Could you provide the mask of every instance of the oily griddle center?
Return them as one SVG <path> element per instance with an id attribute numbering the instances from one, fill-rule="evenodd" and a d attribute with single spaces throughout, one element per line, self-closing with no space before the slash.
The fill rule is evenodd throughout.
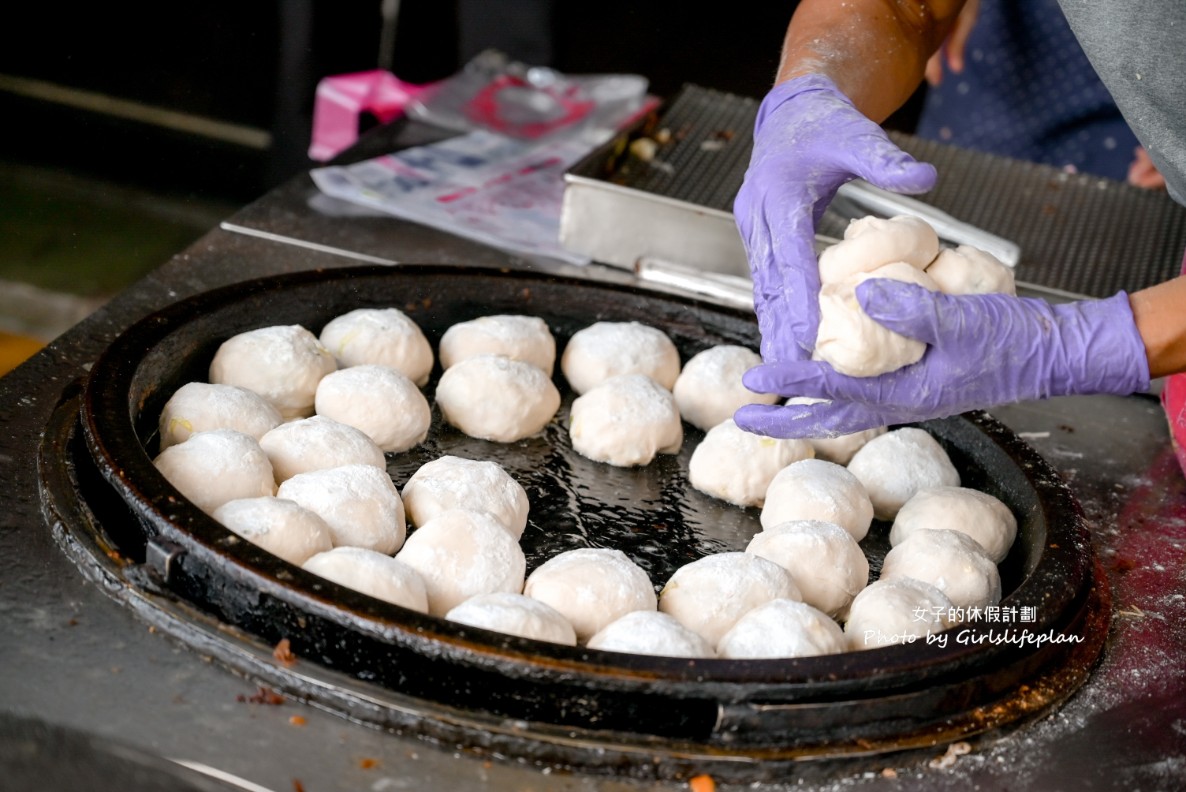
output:
<path id="1" fill-rule="evenodd" d="M 87 447 L 99 472 L 139 518 L 146 553 L 169 549 L 168 589 L 184 601 L 269 643 L 288 638 L 295 653 L 363 681 L 420 699 L 610 742 L 663 739 L 729 753 L 834 751 L 842 742 L 866 752 L 915 740 L 974 733 L 1031 713 L 1079 685 L 1103 642 L 1090 635 L 1099 610 L 1090 545 L 1077 503 L 1051 469 L 1013 434 L 983 414 L 924 423 L 948 451 L 967 485 L 1001 497 L 1019 518 L 1019 537 L 1002 568 L 1007 606 L 1033 613 L 1026 629 L 1079 638 L 1036 646 L 990 639 L 994 625 L 973 623 L 962 628 L 971 639 L 941 647 L 919 643 L 824 657 L 753 661 L 701 660 L 639 656 L 559 646 L 466 627 L 385 604 L 307 573 L 239 539 L 179 495 L 153 467 L 157 418 L 165 401 L 185 382 L 200 380 L 220 343 L 238 332 L 270 325 L 301 324 L 316 334 L 327 321 L 357 307 L 401 307 L 421 326 L 434 349 L 448 326 L 487 314 L 522 313 L 543 317 L 556 336 L 559 351 L 574 332 L 596 321 L 640 321 L 665 330 L 685 360 L 715 343 L 759 344 L 753 315 L 688 299 L 612 285 L 519 272 L 424 265 L 319 271 L 267 278 L 197 296 L 155 314 L 124 333 L 95 365 L 84 395 L 82 421 Z M 558 552 L 577 547 L 619 547 L 641 565 L 659 589 L 676 568 L 710 553 L 743 549 L 759 527 L 756 510 L 737 508 L 697 492 L 687 484 L 687 461 L 702 433 L 687 427 L 684 449 L 643 468 L 617 468 L 583 458 L 568 445 L 566 418 L 572 399 L 557 365 L 555 380 L 565 396 L 561 411 L 541 436 L 506 445 L 475 440 L 443 424 L 436 409 L 430 437 L 422 446 L 388 460 L 397 488 L 423 463 L 445 454 L 497 461 L 526 488 L 532 508 L 522 542 L 530 570 Z M 864 545 L 876 574 L 887 546 L 887 525 L 876 523 Z M 1025 706 L 1004 706 L 1022 685 Z M 1055 680 L 1033 694 L 1037 679 Z"/>

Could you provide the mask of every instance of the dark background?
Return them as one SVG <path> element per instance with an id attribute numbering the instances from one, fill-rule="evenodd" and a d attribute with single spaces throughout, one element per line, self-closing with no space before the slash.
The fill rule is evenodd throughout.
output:
<path id="1" fill-rule="evenodd" d="M 628 72 L 648 77 L 652 93 L 665 98 L 686 82 L 756 97 L 767 91 L 775 72 L 783 34 L 796 3 L 734 2 L 728 7 L 614 0 L 586 4 L 553 0 L 402 0 L 398 5 L 393 46 L 382 52 L 381 0 L 256 2 L 215 0 L 201 3 L 24 5 L 21 20 L 0 26 L 0 77 L 36 80 L 42 91 L 35 96 L 8 81 L 0 86 L 4 157 L 191 196 L 245 202 L 315 164 L 307 158 L 314 90 L 320 77 L 387 66 L 400 79 L 419 84 L 447 77 L 480 50 L 493 46 L 528 64 L 551 66 L 567 73 Z M 256 148 L 118 116 L 43 95 L 47 89 L 69 89 L 235 124 L 271 133 L 271 145 Z"/>

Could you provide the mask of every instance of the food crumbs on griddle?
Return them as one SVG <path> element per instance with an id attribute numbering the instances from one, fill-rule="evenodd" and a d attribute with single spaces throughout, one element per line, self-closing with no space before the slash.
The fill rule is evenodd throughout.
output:
<path id="1" fill-rule="evenodd" d="M 77 626 L 79 622 L 76 618 L 70 618 L 66 623 L 67 627 L 72 627 Z"/>
<path id="2" fill-rule="evenodd" d="M 1074 433 L 1075 431 L 1074 427 L 1067 424 L 1059 424 L 1057 428 L 1062 431 L 1068 433 Z"/>
<path id="3" fill-rule="evenodd" d="M 360 768 L 366 770 L 373 769 L 379 765 L 379 761 L 375 759 L 367 757 L 362 757 L 358 763 Z"/>
<path id="4" fill-rule="evenodd" d="M 530 301 L 532 297 L 532 293 L 530 288 L 525 287 L 520 291 L 521 298 L 526 301 Z"/>
<path id="5" fill-rule="evenodd" d="M 305 792 L 305 788 L 299 779 L 292 779 L 293 788 L 293 792 Z"/>
<path id="6" fill-rule="evenodd" d="M 694 777 L 689 780 L 689 789 L 693 792 L 715 792 L 716 787 L 714 779 L 710 775 L 702 774 Z"/>
<path id="7" fill-rule="evenodd" d="M 1135 569 L 1137 565 L 1135 561 L 1125 558 L 1118 558 L 1111 565 L 1113 570 L 1119 573 L 1125 573 Z"/>
<path id="8" fill-rule="evenodd" d="M 279 641 L 275 647 L 272 654 L 273 658 L 278 662 L 287 667 L 294 665 L 297 660 L 296 655 L 292 653 L 289 639 L 285 638 Z"/>
<path id="9" fill-rule="evenodd" d="M 291 725 L 296 726 L 304 726 L 307 722 L 305 718 L 299 715 L 290 716 L 288 720 Z"/>
<path id="10" fill-rule="evenodd" d="M 722 130 L 718 130 L 714 135 L 715 138 L 726 142 L 732 140 L 735 135 L 733 130 L 726 129 Z"/>
<path id="11" fill-rule="evenodd" d="M 426 310 L 430 308 L 433 302 L 431 297 L 426 297 L 421 300 L 421 304 Z"/>
<path id="12" fill-rule="evenodd" d="M 895 769 L 886 767 L 882 770 L 880 775 L 885 778 L 889 778 L 894 779 L 898 777 L 898 775 Z"/>
<path id="13" fill-rule="evenodd" d="M 235 699 L 242 703 L 264 704 L 274 706 L 278 706 L 284 703 L 284 697 L 264 686 L 259 686 L 256 692 L 250 696 L 239 694 Z"/>

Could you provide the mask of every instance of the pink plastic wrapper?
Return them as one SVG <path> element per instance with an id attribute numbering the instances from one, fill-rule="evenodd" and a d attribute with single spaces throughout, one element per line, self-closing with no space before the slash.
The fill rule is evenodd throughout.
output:
<path id="1" fill-rule="evenodd" d="M 402 81 L 387 71 L 373 70 L 369 71 L 327 77 L 320 80 L 316 89 L 313 117 L 312 141 L 307 155 L 315 161 L 327 161 L 355 142 L 359 133 L 359 120 L 362 112 L 370 112 L 383 124 L 400 116 L 410 101 L 431 89 L 432 85 L 415 85 Z"/>

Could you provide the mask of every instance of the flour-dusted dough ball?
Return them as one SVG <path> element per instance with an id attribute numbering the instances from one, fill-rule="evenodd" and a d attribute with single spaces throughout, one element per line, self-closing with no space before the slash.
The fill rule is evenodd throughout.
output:
<path id="1" fill-rule="evenodd" d="M 232 500 L 217 508 L 211 516 L 238 535 L 288 562 L 299 566 L 315 554 L 333 549 L 330 527 L 316 514 L 293 501 L 269 496 Z"/>
<path id="2" fill-rule="evenodd" d="M 962 245 L 954 249 L 944 248 L 925 270 L 945 294 L 971 294 L 1000 293 L 1016 295 L 1016 288 L 1013 270 L 1002 263 L 990 253 L 967 245 Z"/>
<path id="3" fill-rule="evenodd" d="M 184 442 L 165 449 L 154 460 L 154 465 L 168 481 L 201 510 L 210 513 L 228 501 L 245 498 L 273 495 L 275 490 L 272 467 L 259 443 L 251 436 L 229 429 L 218 429 L 195 434 Z"/>
<path id="4" fill-rule="evenodd" d="M 529 509 L 528 497 L 523 487 L 497 463 L 487 460 L 473 460 L 447 455 L 423 464 L 406 482 L 402 491 L 403 502 L 409 519 L 414 525 L 421 526 L 443 512 L 457 509 L 487 513 L 500 522 L 516 540 L 520 538 L 526 526 Z"/>
<path id="5" fill-rule="evenodd" d="M 866 537 L 873 518 L 874 506 L 863 484 L 846 468 L 835 463 L 816 459 L 805 459 L 791 464 L 777 473 L 767 489 L 760 520 L 763 529 L 794 520 L 819 520 L 840 525 L 858 542 Z"/>
<path id="6" fill-rule="evenodd" d="M 404 512 L 398 492 L 386 471 L 370 465 L 357 464 L 311 471 L 294 476 L 281 484 L 276 493 L 278 497 L 290 499 L 319 515 L 330 528 L 334 545 L 363 547 L 387 554 L 394 553 L 403 543 L 406 531 Z"/>
<path id="7" fill-rule="evenodd" d="M 419 386 L 426 385 L 434 363 L 432 348 L 417 324 L 403 312 L 395 308 L 379 309 L 356 309 L 333 319 L 322 328 L 320 340 L 342 367 L 369 364 L 379 365 L 397 369 Z"/>
<path id="8" fill-rule="evenodd" d="M 712 646 L 750 609 L 775 599 L 801 600 L 801 594 L 790 574 L 778 564 L 750 553 L 726 552 L 707 556 L 680 567 L 672 575 L 659 595 L 658 608 L 701 636 Z"/>
<path id="9" fill-rule="evenodd" d="M 429 611 L 432 615 L 443 616 L 456 606 L 474 596 L 498 592 L 520 593 L 523 588 L 526 565 L 525 556 L 517 541 L 502 524 L 486 513 L 461 510 L 452 510 L 441 513 L 421 526 L 409 536 L 397 558 L 416 569 L 424 580 L 428 595 Z"/>
<path id="10" fill-rule="evenodd" d="M 360 365 L 338 370 L 323 378 L 316 391 L 315 408 L 317 414 L 356 428 L 366 434 L 383 452 L 400 453 L 425 441 L 431 422 L 431 409 L 427 400 L 414 382 L 396 369 L 373 365 Z"/>
<path id="11" fill-rule="evenodd" d="M 604 548 L 581 548 L 563 552 L 545 561 L 527 578 L 524 593 L 549 605 L 561 613 L 573 626 L 579 640 L 586 641 L 607 625 L 628 612 L 639 610 L 657 610 L 657 597 L 647 573 L 620 550 Z"/>
<path id="12" fill-rule="evenodd" d="M 428 613 L 427 595 L 424 583 L 418 572 L 397 559 L 376 551 L 363 548 L 342 546 L 313 556 L 302 566 L 305 570 L 346 587 L 385 601 L 422 613 Z"/>
<path id="13" fill-rule="evenodd" d="M 755 608 L 743 616 L 721 639 L 716 648 L 719 657 L 734 659 L 790 658 L 842 653 L 846 648 L 844 635 L 839 625 L 825 613 L 803 602 L 785 599 L 776 599 Z"/>
<path id="14" fill-rule="evenodd" d="M 685 364 L 673 387 L 673 394 L 682 418 L 698 428 L 706 431 L 732 417 L 738 408 L 747 404 L 775 404 L 779 398 L 776 394 L 759 394 L 749 390 L 742 384 L 742 375 L 748 370 L 762 363 L 761 357 L 755 352 L 745 347 L 734 345 L 718 345 L 697 353 Z"/>
<path id="15" fill-rule="evenodd" d="M 383 452 L 365 433 L 353 427 L 324 416 L 315 415 L 309 418 L 290 421 L 271 430 L 258 441 L 271 462 L 277 483 L 281 483 L 298 474 L 322 469 L 362 463 L 385 471 L 386 464 Z"/>
<path id="16" fill-rule="evenodd" d="M 860 273 L 870 272 L 892 262 L 904 262 L 917 269 L 924 270 L 939 253 L 939 240 L 933 228 L 919 217 L 901 215 L 886 219 L 871 216 L 855 219 L 846 228 L 843 241 L 824 250 L 819 256 L 819 268 L 821 283 L 834 283 L 846 280 Z"/>
<path id="17" fill-rule="evenodd" d="M 688 658 L 711 658 L 716 656 L 713 646 L 702 637 L 667 614 L 655 611 L 634 611 L 625 614 L 603 628 L 588 640 L 587 646 L 591 649 L 646 655 Z"/>
<path id="18" fill-rule="evenodd" d="M 908 500 L 898 512 L 889 535 L 891 545 L 897 545 L 915 530 L 938 528 L 953 529 L 967 534 L 981 545 L 994 562 L 999 564 L 1007 556 L 1017 534 L 1017 522 L 1009 507 L 997 498 L 987 493 L 964 487 L 945 486 L 921 490 Z"/>
<path id="19" fill-rule="evenodd" d="M 447 369 L 463 360 L 485 354 L 499 355 L 534 365 L 551 377 L 557 352 L 555 340 L 546 322 L 541 318 L 522 315 L 490 315 L 459 323 L 448 328 L 439 342 L 439 357 L 443 368 Z"/>
<path id="20" fill-rule="evenodd" d="M 808 443 L 814 448 L 816 458 L 842 465 L 847 465 L 855 454 L 861 448 L 870 440 L 887 432 L 888 427 L 877 427 L 831 438 L 807 438 Z"/>
<path id="21" fill-rule="evenodd" d="M 611 377 L 629 374 L 647 375 L 669 391 L 673 387 L 680 372 L 679 354 L 674 344 L 663 331 L 638 322 L 597 322 L 574 333 L 564 350 L 561 360 L 561 368 L 569 384 L 577 394 L 583 394 Z"/>
<path id="22" fill-rule="evenodd" d="M 892 580 L 881 579 L 870 584 L 853 599 L 844 628 L 849 647 L 854 650 L 878 648 L 889 645 L 910 643 L 954 625 L 951 600 L 941 591 L 931 584 L 911 578 L 899 578 Z"/>
<path id="23" fill-rule="evenodd" d="M 337 368 L 334 358 L 310 331 L 299 325 L 265 327 L 236 335 L 221 343 L 209 367 L 210 383 L 244 387 L 258 394 L 273 404 L 285 419 L 312 415 L 316 388 L 320 379 Z"/>
<path id="24" fill-rule="evenodd" d="M 547 604 L 518 593 L 508 592 L 495 592 L 471 597 L 448 611 L 445 615 L 446 619 L 462 624 L 525 638 L 572 646 L 577 645 L 575 632 L 564 616 Z"/>
<path id="25" fill-rule="evenodd" d="M 882 520 L 892 521 L 902 506 L 920 490 L 941 486 L 959 486 L 961 482 L 959 474 L 948 455 L 934 438 L 924 430 L 916 427 L 904 427 L 886 433 L 870 441 L 854 455 L 847 468 L 865 487 L 873 504 L 875 517 Z"/>
<path id="26" fill-rule="evenodd" d="M 1001 597 L 1001 582 L 997 566 L 978 543 L 966 534 L 948 529 L 923 529 L 914 531 L 886 554 L 881 573 L 881 580 L 912 578 L 932 584 L 946 595 L 957 608 L 982 608 L 998 604 Z"/>
<path id="27" fill-rule="evenodd" d="M 791 463 L 812 457 L 814 452 L 810 444 L 803 440 L 770 438 L 753 434 L 738 428 L 732 419 L 728 419 L 709 430 L 693 452 L 689 464 L 689 481 L 694 488 L 709 495 L 737 505 L 759 507 L 763 505 L 768 486 L 777 473 Z"/>
<path id="28" fill-rule="evenodd" d="M 870 318 L 860 306 L 855 293 L 857 284 L 871 278 L 884 278 L 917 284 L 935 292 L 939 288 L 924 271 L 902 262 L 895 262 L 845 280 L 823 285 L 819 295 L 820 317 L 814 358 L 828 362 L 837 372 L 856 377 L 870 377 L 886 373 L 918 361 L 926 351 L 926 344 L 894 332 Z"/>
<path id="29" fill-rule="evenodd" d="M 178 389 L 166 403 L 159 419 L 160 450 L 185 441 L 193 434 L 213 429 L 230 429 L 247 434 L 257 439 L 284 420 L 279 411 L 269 402 L 257 393 L 238 386 L 191 382 Z"/>
<path id="30" fill-rule="evenodd" d="M 799 589 L 803 601 L 834 617 L 843 618 L 852 600 L 869 583 L 869 563 L 863 551 L 847 530 L 833 523 L 816 520 L 796 520 L 775 525 L 755 535 L 745 550 L 772 561 L 787 570 Z"/>
<path id="31" fill-rule="evenodd" d="M 576 399 L 571 406 L 569 430 L 573 449 L 591 459 L 623 467 L 649 464 L 658 453 L 678 454 L 683 442 L 683 429 L 677 407 L 670 392 L 646 375 L 630 374 L 613 377 L 603 382 Z"/>
<path id="32" fill-rule="evenodd" d="M 443 373 L 436 390 L 436 401 L 445 420 L 469 436 L 499 442 L 513 442 L 539 433 L 553 417 L 560 406 L 561 398 L 558 390 L 546 373 L 532 364 L 494 355 L 480 355 L 456 363 Z"/>

